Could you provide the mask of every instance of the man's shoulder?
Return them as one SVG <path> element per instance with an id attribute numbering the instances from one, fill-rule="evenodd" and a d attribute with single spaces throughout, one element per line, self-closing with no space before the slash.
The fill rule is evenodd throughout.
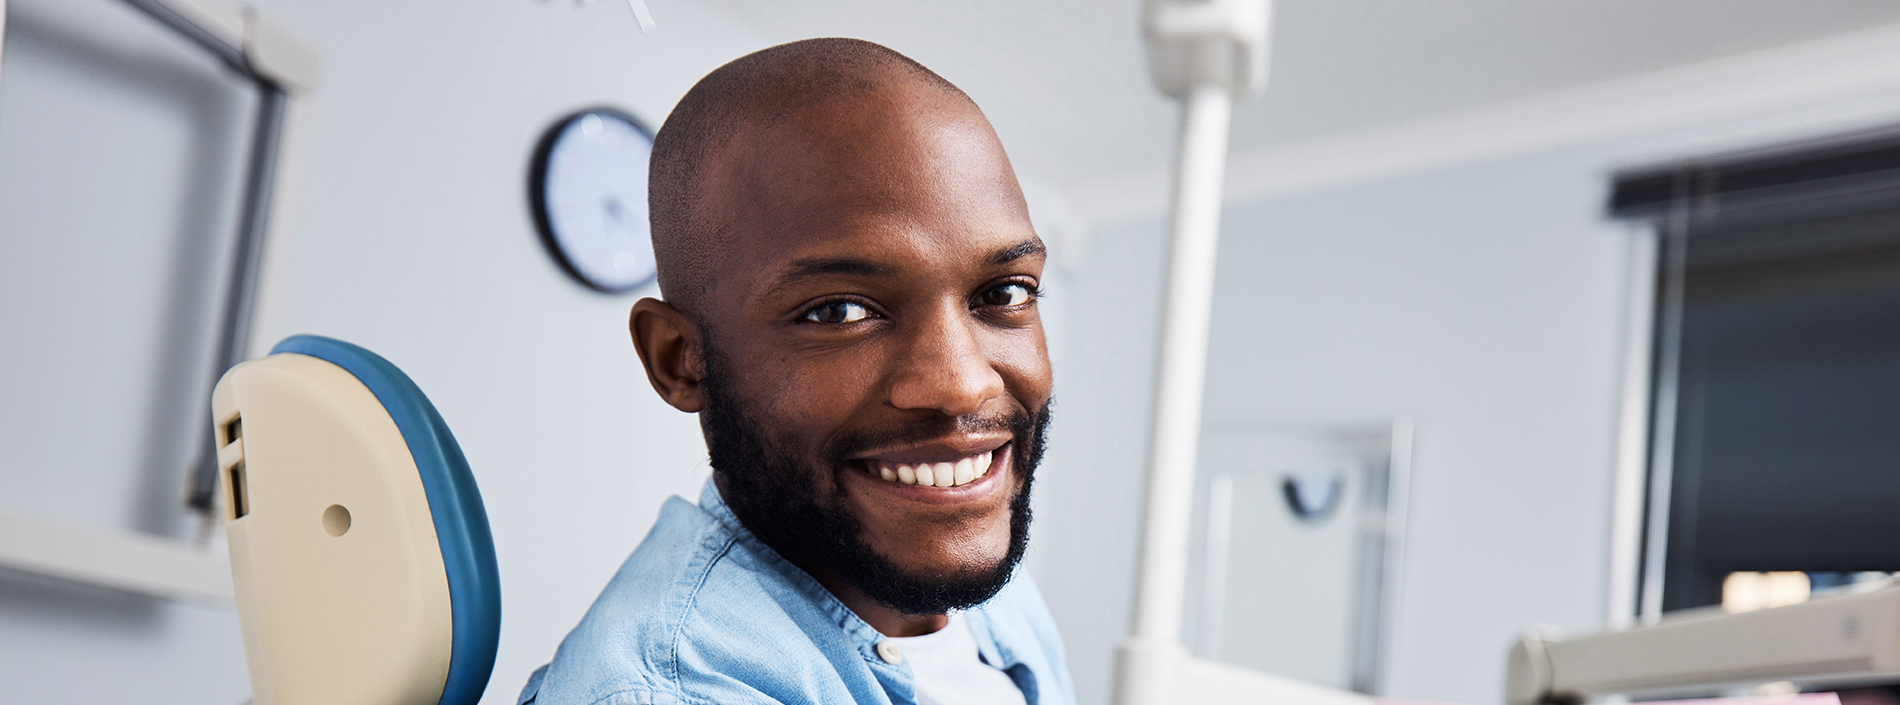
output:
<path id="1" fill-rule="evenodd" d="M 580 623 L 561 644 L 552 662 L 530 680 L 521 700 L 539 705 L 591 705 L 595 703 L 702 702 L 715 693 L 718 701 L 766 700 L 754 686 L 726 676 L 732 671 L 744 672 L 748 661 L 796 656 L 823 661 L 819 653 L 797 653 L 814 649 L 812 624 L 834 621 L 807 591 L 822 587 L 797 584 L 785 573 L 790 567 L 774 554 L 764 553 L 702 508 L 675 497 L 666 502 L 653 529 L 626 561 Z"/>
<path id="2" fill-rule="evenodd" d="M 698 589 L 725 558 L 735 540 L 732 532 L 701 508 L 676 496 L 666 500 L 652 529 L 616 572 L 577 626 L 563 640 L 552 661 L 532 678 L 521 699 L 538 705 L 567 704 L 673 702 L 679 696 L 674 650 L 681 624 L 694 607 Z"/>

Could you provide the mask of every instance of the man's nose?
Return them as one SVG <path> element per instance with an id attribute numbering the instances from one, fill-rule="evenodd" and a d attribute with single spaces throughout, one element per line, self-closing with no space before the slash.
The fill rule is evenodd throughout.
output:
<path id="1" fill-rule="evenodd" d="M 892 379 L 890 393 L 891 405 L 901 409 L 930 409 L 953 417 L 976 413 L 987 401 L 1005 394 L 1004 381 L 993 365 L 981 343 L 979 325 L 964 306 L 944 306 L 914 329 L 913 341 Z"/>

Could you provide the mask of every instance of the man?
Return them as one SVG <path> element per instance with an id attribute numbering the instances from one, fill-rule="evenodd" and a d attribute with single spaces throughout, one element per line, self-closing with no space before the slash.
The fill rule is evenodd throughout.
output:
<path id="1" fill-rule="evenodd" d="M 1051 374 L 1037 307 L 1044 254 L 1008 160 L 982 112 L 956 87 L 906 57 L 867 41 L 819 39 L 778 46 L 741 58 L 709 74 L 681 100 L 655 139 L 650 180 L 652 234 L 664 301 L 643 299 L 634 306 L 629 327 L 653 388 L 673 407 L 699 415 L 714 472 L 696 507 L 676 497 L 549 665 L 532 675 L 519 702 L 546 705 L 613 703 L 1071 703 L 1073 696 L 1059 639 L 1036 587 L 1015 568 L 1026 547 L 1030 489 L 1049 417 Z"/>

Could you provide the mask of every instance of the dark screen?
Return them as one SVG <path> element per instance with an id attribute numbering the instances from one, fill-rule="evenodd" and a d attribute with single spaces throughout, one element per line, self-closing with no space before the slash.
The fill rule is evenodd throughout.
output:
<path id="1" fill-rule="evenodd" d="M 1722 579 L 1731 571 L 1900 571 L 1900 364 L 1900 213 L 1881 212 L 1758 226 L 1729 226 L 1692 231 L 1687 247 L 1677 421 L 1664 596 L 1665 610 L 1720 603 Z"/>

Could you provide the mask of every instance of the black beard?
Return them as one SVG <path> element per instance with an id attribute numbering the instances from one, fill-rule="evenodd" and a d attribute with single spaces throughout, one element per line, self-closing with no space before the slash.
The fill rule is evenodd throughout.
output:
<path id="1" fill-rule="evenodd" d="M 1020 412 L 1003 421 L 939 416 L 935 422 L 839 441 L 820 454 L 824 465 L 808 468 L 796 452 L 773 441 L 768 424 L 750 414 L 743 403 L 731 395 L 717 353 L 702 357 L 704 376 L 700 383 L 705 405 L 699 416 L 724 501 L 746 528 L 766 545 L 809 572 L 823 573 L 858 590 L 885 607 L 912 615 L 932 615 L 973 607 L 990 599 L 1010 580 L 1027 547 L 1031 517 L 1030 498 L 1033 475 L 1043 453 L 1045 435 L 1051 416 L 1048 405 L 1034 412 Z M 1005 557 L 993 566 L 950 572 L 910 572 L 877 553 L 864 541 L 861 523 L 849 511 L 840 483 L 828 483 L 836 491 L 820 497 L 814 476 L 837 472 L 854 450 L 906 439 L 924 440 L 939 438 L 958 426 L 988 428 L 1006 424 L 1012 436 L 1012 469 L 1021 482 L 1010 502 L 1010 538 Z"/>

